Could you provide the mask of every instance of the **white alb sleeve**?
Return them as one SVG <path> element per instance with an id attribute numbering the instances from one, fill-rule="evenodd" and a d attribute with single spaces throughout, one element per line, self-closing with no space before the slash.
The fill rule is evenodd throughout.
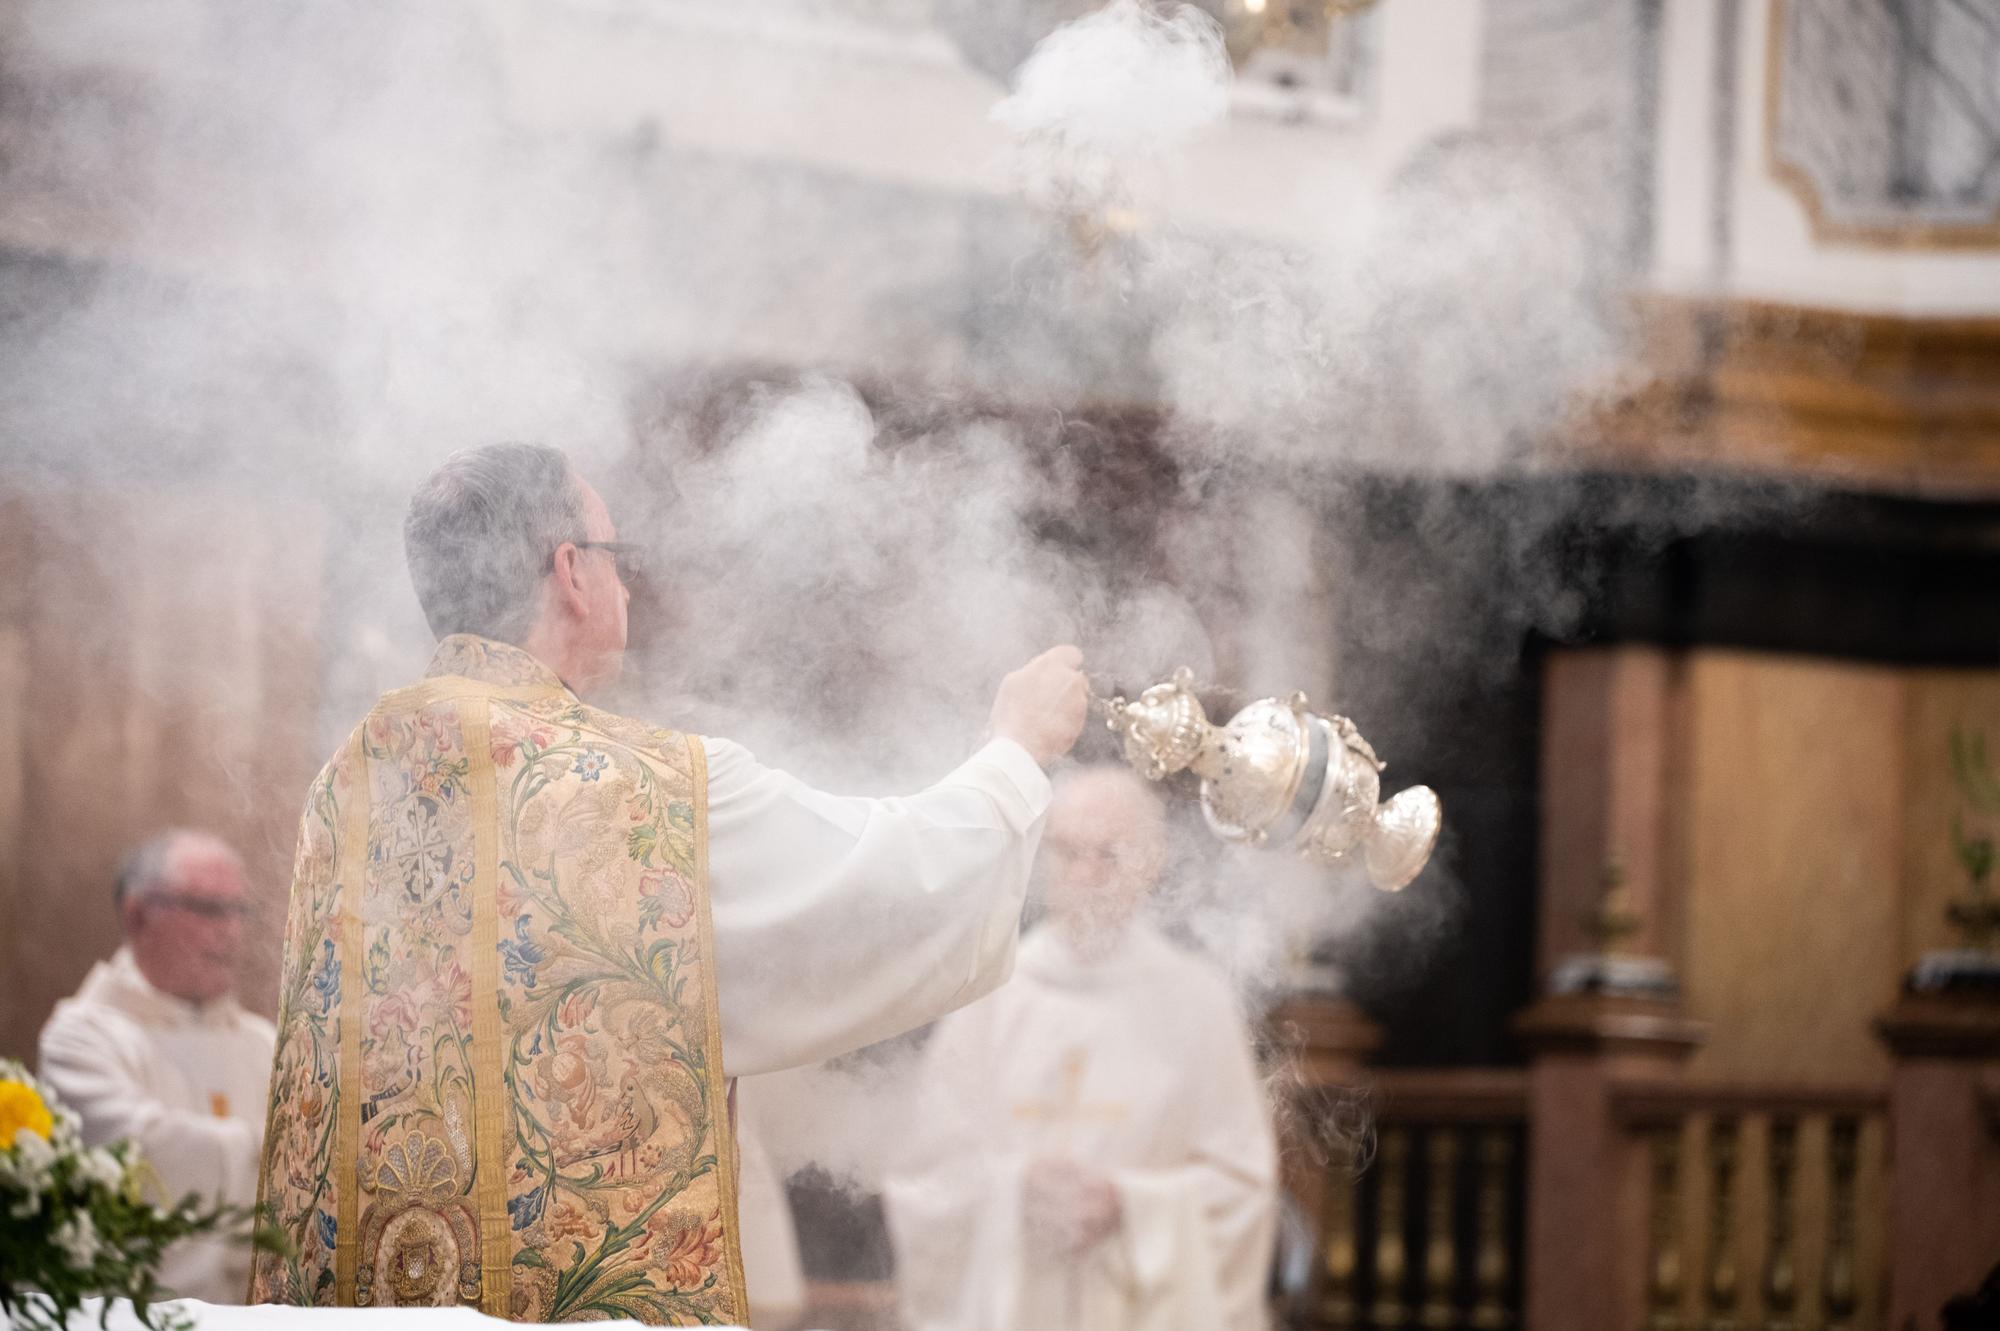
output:
<path id="1" fill-rule="evenodd" d="M 882 799 L 831 796 L 758 762 L 738 744 L 704 737 L 708 769 L 709 876 L 725 1064 L 730 1075 L 749 1075 L 817 1062 L 919 1026 L 991 990 L 1010 974 L 1028 878 L 1050 798 L 1049 780 L 1027 752 L 1012 741 L 994 740 L 938 783 L 911 797 Z"/>

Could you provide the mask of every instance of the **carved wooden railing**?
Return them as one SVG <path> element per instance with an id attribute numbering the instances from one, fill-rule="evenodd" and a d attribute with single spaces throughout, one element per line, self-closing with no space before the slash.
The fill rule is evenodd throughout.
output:
<path id="1" fill-rule="evenodd" d="M 1616 1087 L 1611 1112 L 1628 1135 L 1643 1182 L 1645 1243 L 1641 1259 L 1646 1331 L 1862 1331 L 1882 1326 L 1885 1268 L 1886 1088 L 1822 1089 L 1665 1083 Z"/>
<path id="2" fill-rule="evenodd" d="M 1684 1078 L 1689 1055 L 1705 1031 L 1663 998 L 1580 993 L 1544 997 L 1516 1020 L 1531 1057 L 1526 1069 L 1391 1070 L 1364 1066 L 1380 1034 L 1352 1004 L 1324 995 L 1290 998 L 1266 1019 L 1276 1067 L 1290 1068 L 1283 1110 L 1287 1188 L 1315 1232 L 1311 1275 L 1282 1311 L 1296 1331 L 1402 1331 L 1406 1328 L 1577 1331 L 1932 1331 L 1948 1301 L 1971 1297 L 2000 1259 L 2000 995 L 1910 992 L 1876 1023 L 1893 1059 L 1885 1084 L 1854 1086 L 1708 1084 Z M 1373 1131 L 1356 1132 L 1357 1108 Z"/>
<path id="3" fill-rule="evenodd" d="M 1715 1086 L 1666 1081 L 1618 1084 L 1610 1102 L 1627 1187 L 1604 1199 L 1605 1222 L 1626 1234 L 1627 1276 L 1642 1295 L 1633 1331 L 1878 1331 L 1886 1286 L 1887 1089 Z M 1525 1331 L 1523 1299 L 1528 1073 L 1519 1069 L 1373 1070 L 1360 1078 L 1373 1128 L 1368 1148 L 1328 1162 L 1317 1195 L 1317 1264 L 1309 1290 L 1286 1320 L 1303 1331 Z"/>
<path id="4" fill-rule="evenodd" d="M 1312 1331 L 1503 1331 L 1519 1327 L 1526 1074 L 1516 1069 L 1377 1071 L 1366 1078 L 1373 1148 L 1329 1161 L 1319 1202 L 1318 1266 L 1304 1301 L 1290 1313 L 1292 1325 Z"/>

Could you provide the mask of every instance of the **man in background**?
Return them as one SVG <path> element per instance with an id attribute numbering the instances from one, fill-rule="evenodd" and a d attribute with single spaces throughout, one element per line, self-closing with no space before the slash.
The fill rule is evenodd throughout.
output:
<path id="1" fill-rule="evenodd" d="M 1050 916 L 1022 945 L 1015 977 L 997 993 L 942 1021 L 928 1050 L 906 1162 L 886 1190 L 904 1308 L 917 1331 L 1251 1331 L 1266 1324 L 1263 1294 L 1273 1246 L 1277 1190 L 1275 1143 L 1243 1018 L 1226 980 L 1212 965 L 1174 946 L 1140 915 L 1165 866 L 1165 821 L 1151 789 L 1127 768 L 1084 767 L 1058 785 L 1040 852 Z"/>
<path id="2" fill-rule="evenodd" d="M 84 1138 L 93 1147 L 128 1137 L 135 1141 L 169 1202 L 195 1192 L 207 1203 L 250 1204 L 254 1199 L 274 1030 L 268 1021 L 244 1010 L 231 994 L 249 901 L 244 865 L 233 849 L 212 834 L 176 829 L 151 838 L 130 855 L 117 879 L 115 896 L 125 943 L 110 960 L 96 963 L 76 995 L 60 1002 L 40 1035 L 40 1073 L 81 1119 Z M 241 1236 L 211 1235 L 185 1240 L 168 1251 L 159 1274 L 162 1286 L 176 1294 L 215 1303 L 241 1303 L 246 1293 L 250 1261 L 249 1243 Z"/>

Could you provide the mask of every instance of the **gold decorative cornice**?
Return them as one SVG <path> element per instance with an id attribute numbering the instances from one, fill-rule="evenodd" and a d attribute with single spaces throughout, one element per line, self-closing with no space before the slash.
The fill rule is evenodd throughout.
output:
<path id="1" fill-rule="evenodd" d="M 1634 318 L 1643 335 L 1635 387 L 1577 420 L 1562 451 L 1580 461 L 1645 468 L 1698 468 L 1808 477 L 1876 490 L 1962 498 L 2000 497 L 2000 374 L 2000 318 L 1907 317 L 1736 299 L 1699 299 L 1648 294 L 1634 299 Z"/>

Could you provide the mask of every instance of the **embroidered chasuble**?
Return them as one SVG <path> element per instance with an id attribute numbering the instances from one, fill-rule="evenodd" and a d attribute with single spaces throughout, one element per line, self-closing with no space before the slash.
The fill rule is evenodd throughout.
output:
<path id="1" fill-rule="evenodd" d="M 745 1312 L 734 1193 L 734 1152 L 720 1048 L 706 865 L 707 774 L 700 741 L 585 706 L 528 652 L 477 636 L 444 639 L 422 684 L 386 695 L 310 787 L 284 940 L 280 1017 L 259 1196 L 294 1247 L 290 1256 L 258 1255 L 252 1301 L 373 1306 L 470 1304 L 489 1314 L 534 1322 L 626 1317 L 653 1324 L 740 1323 Z"/>

